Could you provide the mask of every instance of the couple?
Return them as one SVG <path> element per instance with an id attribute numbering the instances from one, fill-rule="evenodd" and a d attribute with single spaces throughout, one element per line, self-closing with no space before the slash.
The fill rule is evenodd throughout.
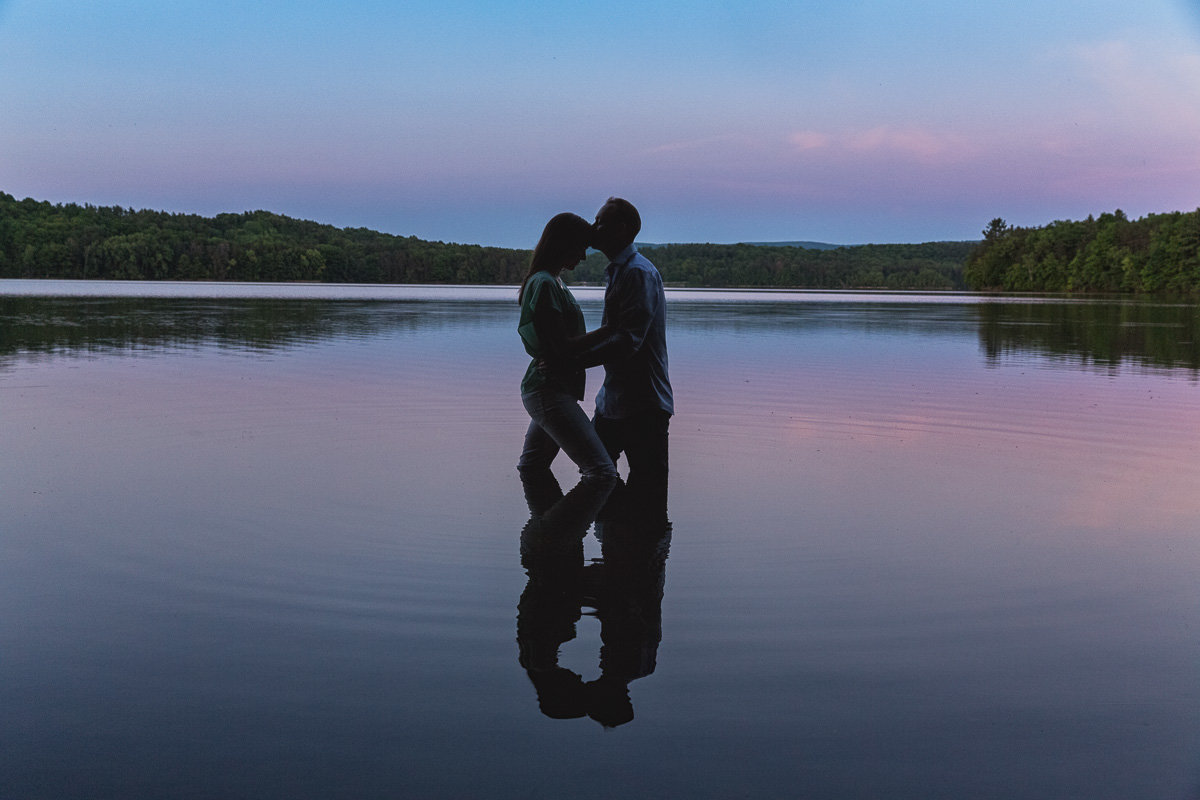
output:
<path id="1" fill-rule="evenodd" d="M 521 308 L 518 331 L 531 361 L 521 385 L 522 401 L 531 418 L 518 467 L 522 474 L 547 469 L 561 448 L 579 468 L 584 480 L 612 481 L 617 477 L 616 462 L 622 452 L 627 458 L 629 483 L 666 483 L 668 467 L 668 425 L 674 408 L 666 352 L 664 291 L 660 273 L 633 245 L 642 223 L 635 207 L 626 200 L 611 197 L 596 215 L 594 225 L 573 213 L 558 214 L 548 222 L 533 252 L 530 266 L 518 296 Z M 581 308 L 561 280 L 561 271 L 574 269 L 584 258 L 589 245 L 609 257 L 602 324 L 598 329 L 587 333 Z M 603 364 L 605 379 L 597 395 L 595 415 L 591 421 L 579 405 L 584 396 L 585 368 Z"/>

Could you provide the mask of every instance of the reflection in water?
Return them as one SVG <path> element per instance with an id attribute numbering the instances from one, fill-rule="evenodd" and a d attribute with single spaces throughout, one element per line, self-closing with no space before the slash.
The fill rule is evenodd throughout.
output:
<path id="1" fill-rule="evenodd" d="M 1112 368 L 1128 363 L 1154 368 L 1200 370 L 1200 305 L 1136 300 L 1099 300 L 960 303 L 935 303 L 899 297 L 892 303 L 864 303 L 852 294 L 825 297 L 821 302 L 770 302 L 770 293 L 758 293 L 755 300 L 673 302 L 672 325 L 681 335 L 718 329 L 751 335 L 779 333 L 791 336 L 803 329 L 961 336 L 973 325 L 989 365 L 1012 355 L 1029 354 L 1087 368 Z M 502 302 L 483 300 L 312 299 L 308 298 L 67 297 L 0 296 L 0 367 L 7 358 L 44 354 L 197 348 L 210 344 L 250 351 L 275 350 L 335 339 L 361 338 L 454 325 L 462 328 L 465 317 L 483 325 L 512 318 L 511 297 Z M 585 310 L 598 314 L 599 304 L 584 299 Z"/>
<path id="2" fill-rule="evenodd" d="M 531 516 L 521 535 L 521 558 L 529 579 L 518 603 L 517 636 L 520 663 L 536 689 L 539 707 L 546 716 L 557 719 L 589 717 L 609 728 L 632 721 L 634 712 L 628 688 L 631 681 L 654 672 L 661 633 L 661 610 L 671 529 L 666 512 L 666 493 L 628 486 L 582 481 L 564 497 L 552 472 L 523 473 L 522 482 Z M 584 607 L 591 608 L 601 624 L 600 677 L 587 682 L 578 674 L 558 664 L 560 646 L 573 639 Z M 583 540 L 593 520 L 602 558 L 584 565 Z"/>
<path id="3" fill-rule="evenodd" d="M 214 345 L 252 352 L 270 351 L 336 339 L 358 339 L 443 326 L 463 326 L 463 317 L 473 310 L 484 316 L 495 315 L 512 316 L 509 304 L 469 302 L 423 302 L 246 298 L 49 297 L 0 296 L 0 367 L 4 358 L 54 353 L 87 354 L 127 351 L 161 351 Z"/>
<path id="4" fill-rule="evenodd" d="M 291 343 L 313 341 L 338 333 L 343 326 L 331 324 L 329 304 L 306 302 L 291 303 L 267 300 L 206 300 L 126 298 L 54 298 L 0 297 L 0 355 L 83 351 L 88 353 L 155 348 L 183 348 L 212 343 L 228 344 L 249 350 L 263 350 Z"/>
<path id="5" fill-rule="evenodd" d="M 1089 367 L 1115 368 L 1126 362 L 1152 368 L 1186 368 L 1194 372 L 1200 371 L 1200 307 L 1194 304 L 1176 304 L 1098 302 L 1078 303 L 984 304 L 977 306 L 980 341 L 989 364 L 995 364 L 1011 353 L 1032 353 Z"/>

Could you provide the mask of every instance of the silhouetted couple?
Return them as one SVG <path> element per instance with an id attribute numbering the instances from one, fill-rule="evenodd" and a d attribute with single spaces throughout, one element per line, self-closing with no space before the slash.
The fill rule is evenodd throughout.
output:
<path id="1" fill-rule="evenodd" d="M 635 715 L 628 688 L 631 681 L 654 673 L 662 632 L 661 611 L 671 530 L 666 514 L 666 492 L 655 490 L 642 491 L 616 480 L 582 480 L 564 497 L 553 474 L 547 469 L 522 471 L 522 481 L 531 516 L 521 535 L 521 558 L 529 579 L 518 603 L 517 630 L 520 663 L 536 689 L 540 711 L 556 720 L 589 717 L 609 728 L 631 721 Z M 590 681 L 558 664 L 560 646 L 576 637 L 576 625 L 586 607 L 591 607 L 600 622 L 600 676 Z M 585 565 L 583 540 L 592 521 L 601 544 L 601 558 Z"/>
<path id="2" fill-rule="evenodd" d="M 633 245 L 642 225 L 636 208 L 625 199 L 609 198 L 591 224 L 574 213 L 558 214 L 548 222 L 533 252 L 529 270 L 518 293 L 521 308 L 518 331 L 531 361 L 521 385 L 522 401 L 531 418 L 519 464 L 522 473 L 547 469 L 561 448 L 575 463 L 585 481 L 612 482 L 617 476 L 616 463 L 623 452 L 627 458 L 629 483 L 666 484 L 668 465 L 668 426 L 674 410 L 666 347 L 664 290 L 660 273 Z M 602 322 L 598 329 L 587 333 L 582 311 L 560 276 L 584 260 L 588 246 L 599 250 L 609 257 Z M 584 397 L 586 367 L 604 365 L 605 376 L 591 421 L 579 405 Z"/>

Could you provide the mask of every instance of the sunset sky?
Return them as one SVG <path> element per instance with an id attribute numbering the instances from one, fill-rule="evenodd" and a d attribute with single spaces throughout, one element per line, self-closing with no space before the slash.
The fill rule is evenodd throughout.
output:
<path id="1" fill-rule="evenodd" d="M 993 216 L 1029 226 L 1121 208 L 1131 216 L 1200 207 L 1200 3 L 1181 0 L 1015 0 L 1000 6 L 949 0 L 866 0 L 850 3 L 761 0 L 615 0 L 605 3 L 466 0 L 255 2 L 219 0 L 0 0 L 0 190 L 19 197 L 209 214 L 260 208 L 317 221 L 437 240 L 530 247 L 548 216 L 569 209 L 590 217 L 608 195 L 624 195 L 642 209 L 644 241 L 742 241 L 909 242 L 975 238 Z"/>

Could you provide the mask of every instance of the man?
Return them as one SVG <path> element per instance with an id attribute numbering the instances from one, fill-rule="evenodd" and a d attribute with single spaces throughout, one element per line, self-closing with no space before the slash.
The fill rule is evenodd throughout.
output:
<path id="1" fill-rule="evenodd" d="M 623 451 L 629 463 L 629 483 L 666 483 L 668 468 L 668 429 L 673 410 L 673 395 L 669 378 L 665 330 L 665 299 L 661 275 L 650 261 L 638 252 L 633 242 L 641 227 L 640 215 L 629 201 L 612 197 L 600 209 L 593 224 L 592 246 L 609 257 L 602 327 L 586 335 L 578 362 L 585 366 L 604 364 L 605 378 L 596 398 L 595 429 L 615 463 Z"/>

